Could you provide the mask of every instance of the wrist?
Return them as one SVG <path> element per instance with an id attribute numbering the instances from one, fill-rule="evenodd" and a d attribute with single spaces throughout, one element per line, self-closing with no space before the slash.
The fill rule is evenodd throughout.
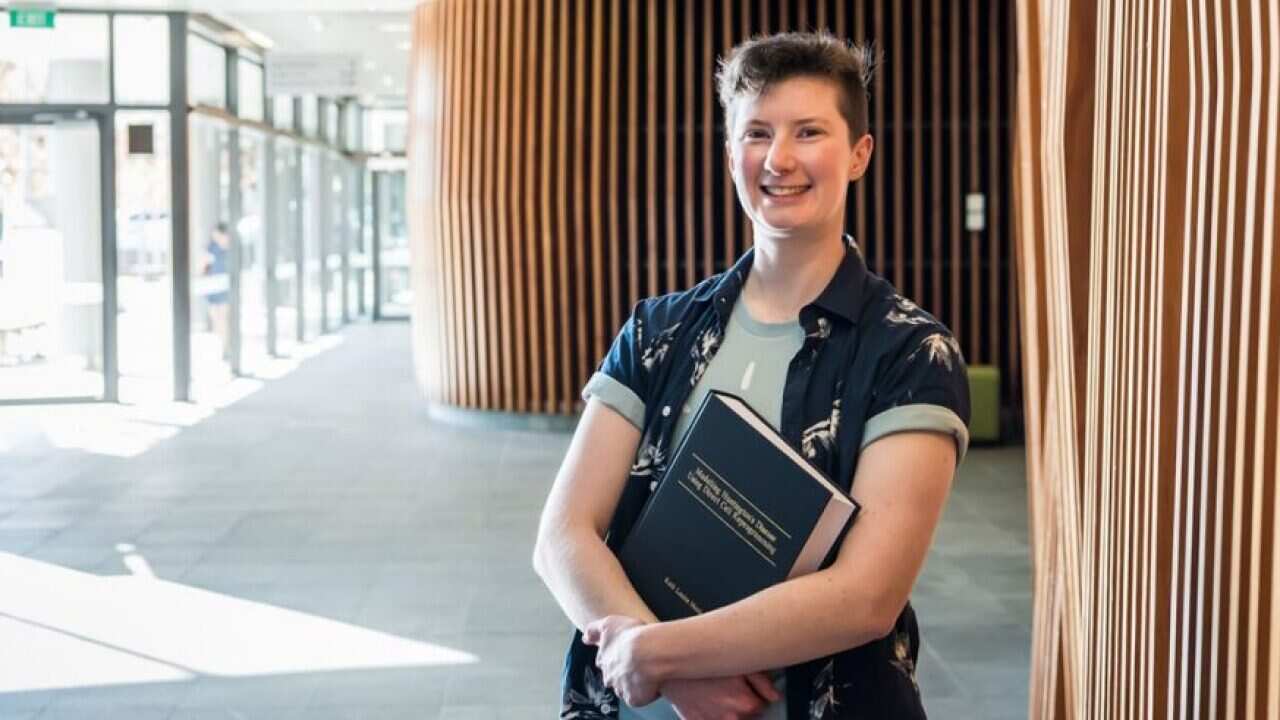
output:
<path id="1" fill-rule="evenodd" d="M 677 662 L 670 651 L 670 643 L 665 640 L 670 625 L 658 622 L 641 626 L 636 632 L 635 647 L 638 663 L 644 670 L 644 674 L 654 679 L 655 683 L 659 685 L 671 679 Z"/>

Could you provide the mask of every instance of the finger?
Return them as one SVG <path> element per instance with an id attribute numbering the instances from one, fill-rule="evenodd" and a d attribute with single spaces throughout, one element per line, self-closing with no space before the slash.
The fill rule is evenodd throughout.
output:
<path id="1" fill-rule="evenodd" d="M 781 699 L 781 695 L 777 690 L 768 675 L 764 673 L 753 673 L 745 676 L 746 681 L 754 692 L 768 702 L 776 702 Z"/>
<path id="2" fill-rule="evenodd" d="M 599 641 L 600 633 L 597 623 L 594 622 L 587 626 L 583 633 L 583 643 L 589 645 L 597 645 Z"/>

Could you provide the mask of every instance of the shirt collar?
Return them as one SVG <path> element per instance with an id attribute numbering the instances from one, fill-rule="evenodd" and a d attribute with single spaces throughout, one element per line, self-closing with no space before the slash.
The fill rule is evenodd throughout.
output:
<path id="1" fill-rule="evenodd" d="M 823 291 L 806 310 L 815 306 L 845 319 L 852 324 L 856 324 L 868 272 L 860 249 L 853 237 L 845 234 L 846 252 L 834 276 Z M 742 255 L 729 270 L 722 274 L 717 281 L 706 284 L 695 292 L 693 299 L 700 302 L 714 300 L 717 312 L 726 320 L 741 291 L 753 262 L 754 248 Z M 802 310 L 802 321 L 807 313 Z"/>

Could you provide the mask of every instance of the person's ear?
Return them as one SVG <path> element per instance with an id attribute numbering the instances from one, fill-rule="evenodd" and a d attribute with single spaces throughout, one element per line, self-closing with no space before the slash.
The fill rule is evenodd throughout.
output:
<path id="1" fill-rule="evenodd" d="M 849 176 L 851 182 L 861 179 L 867 171 L 874 149 L 874 138 L 867 132 L 854 144 L 849 166 Z"/>

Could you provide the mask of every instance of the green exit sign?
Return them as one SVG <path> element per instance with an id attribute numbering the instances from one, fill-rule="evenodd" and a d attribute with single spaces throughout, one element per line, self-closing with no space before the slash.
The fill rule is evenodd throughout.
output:
<path id="1" fill-rule="evenodd" d="M 55 23 L 56 10 L 50 9 L 11 9 L 9 13 L 10 19 L 10 26 L 14 28 L 53 28 Z"/>

